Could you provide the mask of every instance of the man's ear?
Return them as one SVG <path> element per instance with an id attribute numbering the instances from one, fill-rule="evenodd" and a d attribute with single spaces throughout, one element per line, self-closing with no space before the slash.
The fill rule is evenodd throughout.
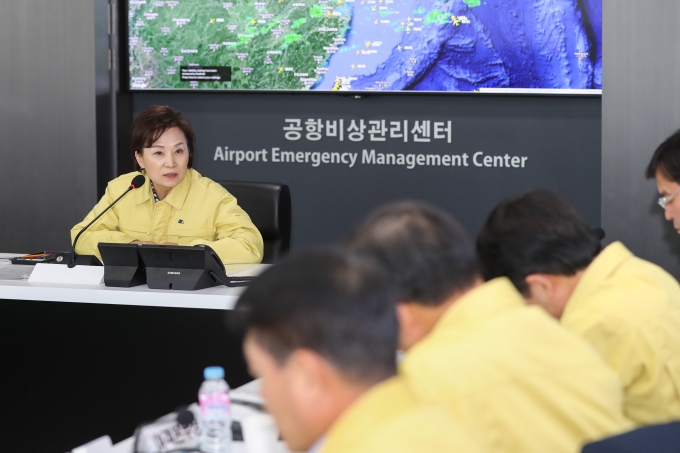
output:
<path id="1" fill-rule="evenodd" d="M 422 327 L 419 323 L 415 304 L 405 302 L 401 302 L 397 304 L 396 310 L 400 328 L 399 343 L 400 349 L 406 351 L 418 341 L 422 338 Z"/>
<path id="2" fill-rule="evenodd" d="M 525 298 L 527 303 L 546 307 L 552 299 L 555 288 L 553 280 L 547 274 L 530 274 L 525 279 L 528 286 L 529 294 Z"/>
<path id="3" fill-rule="evenodd" d="M 287 372 L 292 390 L 296 398 L 304 399 L 307 404 L 319 404 L 329 390 L 331 375 L 332 371 L 329 364 L 317 353 L 308 349 L 297 349 L 289 357 L 286 364 Z"/>

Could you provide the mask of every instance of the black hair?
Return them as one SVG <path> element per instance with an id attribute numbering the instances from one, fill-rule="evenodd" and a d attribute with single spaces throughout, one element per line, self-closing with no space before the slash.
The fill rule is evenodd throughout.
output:
<path id="1" fill-rule="evenodd" d="M 397 296 L 399 301 L 431 306 L 439 306 L 455 293 L 470 287 L 479 276 L 478 268 L 473 244 L 462 226 L 453 218 L 442 210 L 424 202 L 408 201 L 387 205 L 375 211 L 353 235 L 347 244 L 350 250 L 367 255 L 376 260 L 388 271 L 398 292 Z"/>
<path id="2" fill-rule="evenodd" d="M 646 168 L 645 175 L 647 179 L 653 179 L 658 172 L 671 181 L 680 183 L 680 130 L 678 130 L 657 147 L 650 162 Z"/>
<path id="3" fill-rule="evenodd" d="M 244 309 L 242 320 L 246 331 L 253 334 L 255 341 L 273 357 L 279 365 L 283 365 L 294 350 L 302 348 L 313 350 L 333 365 L 347 378 L 361 382 L 375 383 L 394 375 L 396 371 L 396 354 L 399 330 L 393 296 L 388 277 L 373 263 L 339 250 L 319 249 L 294 254 L 268 269 L 251 284 L 238 300 L 236 309 Z"/>
<path id="4" fill-rule="evenodd" d="M 169 129 L 176 127 L 182 131 L 186 139 L 186 144 L 189 156 L 188 159 L 188 168 L 192 168 L 195 144 L 196 139 L 194 130 L 191 126 L 183 117 L 179 111 L 169 106 L 153 105 L 136 117 L 131 126 L 130 139 L 130 144 L 131 156 L 135 170 L 141 170 L 136 158 L 136 154 L 142 155 L 144 148 L 149 148 Z"/>
<path id="5" fill-rule="evenodd" d="M 502 202 L 492 211 L 481 230 L 476 243 L 477 252 L 482 266 L 482 273 L 486 281 L 501 276 L 507 276 L 522 294 L 528 295 L 528 286 L 525 279 L 529 274 L 539 273 L 570 276 L 587 267 L 600 251 L 601 247 L 597 234 L 569 203 L 562 197 L 554 192 L 540 190 L 530 192 L 522 196 Z"/>

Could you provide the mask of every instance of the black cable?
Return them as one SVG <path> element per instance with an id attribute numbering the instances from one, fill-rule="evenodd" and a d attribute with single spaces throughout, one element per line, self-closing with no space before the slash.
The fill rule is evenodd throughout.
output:
<path id="1" fill-rule="evenodd" d="M 180 449 L 175 449 L 166 451 L 158 452 L 156 453 L 176 453 L 183 452 L 181 453 L 188 452 L 206 453 L 199 449 L 193 448 L 182 448 Z"/>
<path id="2" fill-rule="evenodd" d="M 252 408 L 261 412 L 266 412 L 263 404 L 251 401 L 249 401 L 238 399 L 231 399 L 231 403 Z"/>
<path id="3" fill-rule="evenodd" d="M 210 276 L 217 282 L 225 286 L 230 287 L 239 287 L 248 286 L 256 277 L 226 277 L 227 281 L 222 280 L 214 271 L 210 271 Z"/>

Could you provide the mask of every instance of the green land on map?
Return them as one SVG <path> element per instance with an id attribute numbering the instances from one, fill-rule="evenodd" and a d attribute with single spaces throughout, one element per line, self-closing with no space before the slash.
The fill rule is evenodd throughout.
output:
<path id="1" fill-rule="evenodd" d="M 272 89 L 293 90 L 308 89 L 322 77 L 324 64 L 343 42 L 351 20 L 351 8 L 344 7 L 344 0 L 315 1 L 305 0 L 228 1 L 184 0 L 167 1 L 129 0 L 130 46 L 130 87 L 155 89 L 192 88 L 191 82 L 180 80 L 180 66 L 229 66 L 232 71 L 232 82 L 200 82 L 200 89 Z"/>

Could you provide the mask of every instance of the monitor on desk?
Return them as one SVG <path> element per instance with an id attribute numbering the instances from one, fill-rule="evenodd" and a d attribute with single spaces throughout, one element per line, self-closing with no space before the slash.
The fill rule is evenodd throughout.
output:
<path id="1" fill-rule="evenodd" d="M 99 243 L 98 248 L 104 264 L 104 282 L 107 287 L 129 287 L 141 285 L 146 283 L 146 277 L 145 268 L 139 254 L 137 244 L 105 243 Z"/>
<path id="2" fill-rule="evenodd" d="M 146 268 L 147 282 L 149 288 L 156 289 L 185 290 L 196 290 L 218 285 L 220 283 L 218 278 L 226 278 L 223 264 L 215 252 L 208 246 L 178 246 L 141 244 L 137 248 Z"/>

